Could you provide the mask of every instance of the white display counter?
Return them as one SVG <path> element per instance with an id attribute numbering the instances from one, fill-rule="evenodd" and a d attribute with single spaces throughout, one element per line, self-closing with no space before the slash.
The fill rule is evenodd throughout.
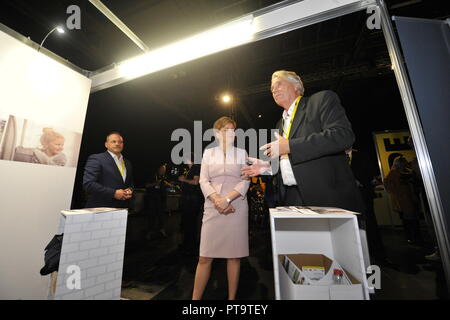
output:
<path id="1" fill-rule="evenodd" d="M 270 210 L 270 219 L 274 272 L 275 296 L 277 300 L 306 299 L 369 299 L 369 295 L 360 236 L 356 215 L 349 212 L 345 213 L 342 209 L 334 210 L 340 213 L 325 213 L 319 214 L 306 210 L 301 211 L 292 207 L 281 207 Z M 335 261 L 360 284 L 360 293 L 351 292 L 347 295 L 333 296 L 331 288 L 328 297 L 312 295 L 308 296 L 298 291 L 301 286 L 293 283 L 288 277 L 280 261 L 279 255 L 287 254 L 322 254 Z M 315 289 L 310 286 L 311 293 Z M 318 207 L 308 207 L 314 210 Z"/>
<path id="2" fill-rule="evenodd" d="M 124 252 L 128 209 L 100 208 L 78 210 L 62 211 L 59 234 L 64 233 L 57 279 L 55 295 L 49 297 L 57 300 L 120 300 Z"/>

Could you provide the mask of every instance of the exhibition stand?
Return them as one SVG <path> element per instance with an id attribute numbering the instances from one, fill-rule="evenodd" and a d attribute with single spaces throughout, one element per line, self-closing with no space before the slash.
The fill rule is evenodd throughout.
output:
<path id="1" fill-rule="evenodd" d="M 450 283 L 450 249 L 448 213 L 449 202 L 444 197 L 449 187 L 446 177 L 448 162 L 441 151 L 448 133 L 444 122 L 434 123 L 435 119 L 446 119 L 448 95 L 437 96 L 436 92 L 444 92 L 446 82 L 437 79 L 448 79 L 448 72 L 436 64 L 435 84 L 428 78 L 422 77 L 431 67 L 423 62 L 427 69 L 414 68 L 412 61 L 427 62 L 428 50 L 417 58 L 410 53 L 429 47 L 423 44 L 426 38 L 437 39 L 444 49 L 447 43 L 448 22 L 435 23 L 397 20 L 400 34 L 404 27 L 413 25 L 424 34 L 423 29 L 436 37 L 426 36 L 422 41 L 416 41 L 416 34 L 403 35 L 402 45 L 416 84 L 414 93 L 385 1 L 381 0 L 305 0 L 301 1 L 286 1 L 254 12 L 202 33 L 94 71 L 83 70 L 0 23 L 0 86 L 2 90 L 0 97 L 0 186 L 2 190 L 0 224 L 0 249 L 5 257 L 0 275 L 0 299 L 46 299 L 50 279 L 41 277 L 38 271 L 42 266 L 44 248 L 56 231 L 61 210 L 70 207 L 79 158 L 89 94 L 183 63 L 245 44 L 254 42 L 355 12 L 373 10 L 380 21 L 379 29 L 383 32 L 413 140 L 436 233 L 447 283 Z M 345 271 L 352 288 L 344 293 L 335 294 L 338 290 L 323 290 L 320 299 L 346 298 L 351 299 L 369 299 L 365 268 L 368 263 L 364 242 L 362 246 L 356 215 L 349 213 L 303 213 L 287 209 L 271 209 L 271 226 L 276 299 L 305 299 L 309 296 L 299 292 L 287 276 L 286 259 L 299 264 L 303 258 L 285 255 L 312 254 L 320 255 L 327 273 L 337 265 Z M 59 230 L 64 237 L 54 299 L 119 299 L 127 219 L 127 210 L 108 209 L 97 211 L 63 211 Z M 65 141 L 64 153 L 55 158 L 40 159 L 39 139 L 49 130 Z M 81 289 L 69 289 L 77 284 L 77 266 L 80 271 Z M 430 84 L 430 88 L 420 84 L 418 77 Z M 430 105 L 428 97 L 441 98 Z M 411 42 L 420 43 L 418 49 Z M 437 49 L 435 54 L 446 51 Z M 199 49 L 189 53 L 190 48 Z"/>

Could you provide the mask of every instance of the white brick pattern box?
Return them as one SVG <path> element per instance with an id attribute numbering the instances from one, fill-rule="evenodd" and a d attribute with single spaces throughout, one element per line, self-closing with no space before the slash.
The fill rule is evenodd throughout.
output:
<path id="1" fill-rule="evenodd" d="M 59 229 L 59 233 L 64 233 L 55 295 L 52 299 L 59 300 L 119 300 L 121 292 L 122 273 L 126 232 L 127 218 L 128 214 L 127 209 L 95 208 L 89 209 L 63 211 Z"/>

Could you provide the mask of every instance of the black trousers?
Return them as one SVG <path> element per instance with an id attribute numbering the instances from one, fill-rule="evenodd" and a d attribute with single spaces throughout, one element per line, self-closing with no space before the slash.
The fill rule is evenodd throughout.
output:
<path id="1" fill-rule="evenodd" d="M 420 223 L 419 219 L 403 219 L 403 223 L 405 231 L 405 235 L 407 239 L 414 242 L 419 243 L 423 242 L 423 240 L 420 229 Z"/>
<path id="2" fill-rule="evenodd" d="M 194 250 L 198 250 L 199 240 L 199 233 L 198 218 L 201 212 L 201 208 L 203 203 L 203 198 L 200 194 L 196 193 L 191 193 L 189 194 L 183 194 L 182 199 L 182 211 L 181 226 L 181 230 L 183 234 L 183 241 L 182 246 L 187 249 Z"/>
<path id="3" fill-rule="evenodd" d="M 158 232 L 159 230 L 164 229 L 166 222 L 165 205 L 166 201 L 166 197 L 162 194 L 158 193 L 154 193 L 149 195 L 147 199 L 148 204 L 148 212 L 149 216 L 148 225 L 148 231 L 154 232 Z"/>

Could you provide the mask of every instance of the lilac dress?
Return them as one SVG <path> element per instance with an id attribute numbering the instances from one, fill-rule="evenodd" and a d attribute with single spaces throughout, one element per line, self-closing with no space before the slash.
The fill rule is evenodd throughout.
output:
<path id="1" fill-rule="evenodd" d="M 200 256 L 214 258 L 237 258 L 249 256 L 248 223 L 248 206 L 246 195 L 249 185 L 249 181 L 242 179 L 240 170 L 246 165 L 246 160 L 247 154 L 245 150 L 232 147 L 227 151 L 226 156 L 220 147 L 214 147 L 216 148 L 206 149 L 203 156 L 199 182 L 205 198 L 204 213 L 202 223 L 200 246 Z M 214 193 L 224 196 L 233 189 L 242 195 L 230 203 L 236 211 L 227 215 L 221 214 L 216 210 L 212 201 L 208 199 L 208 196 Z"/>

